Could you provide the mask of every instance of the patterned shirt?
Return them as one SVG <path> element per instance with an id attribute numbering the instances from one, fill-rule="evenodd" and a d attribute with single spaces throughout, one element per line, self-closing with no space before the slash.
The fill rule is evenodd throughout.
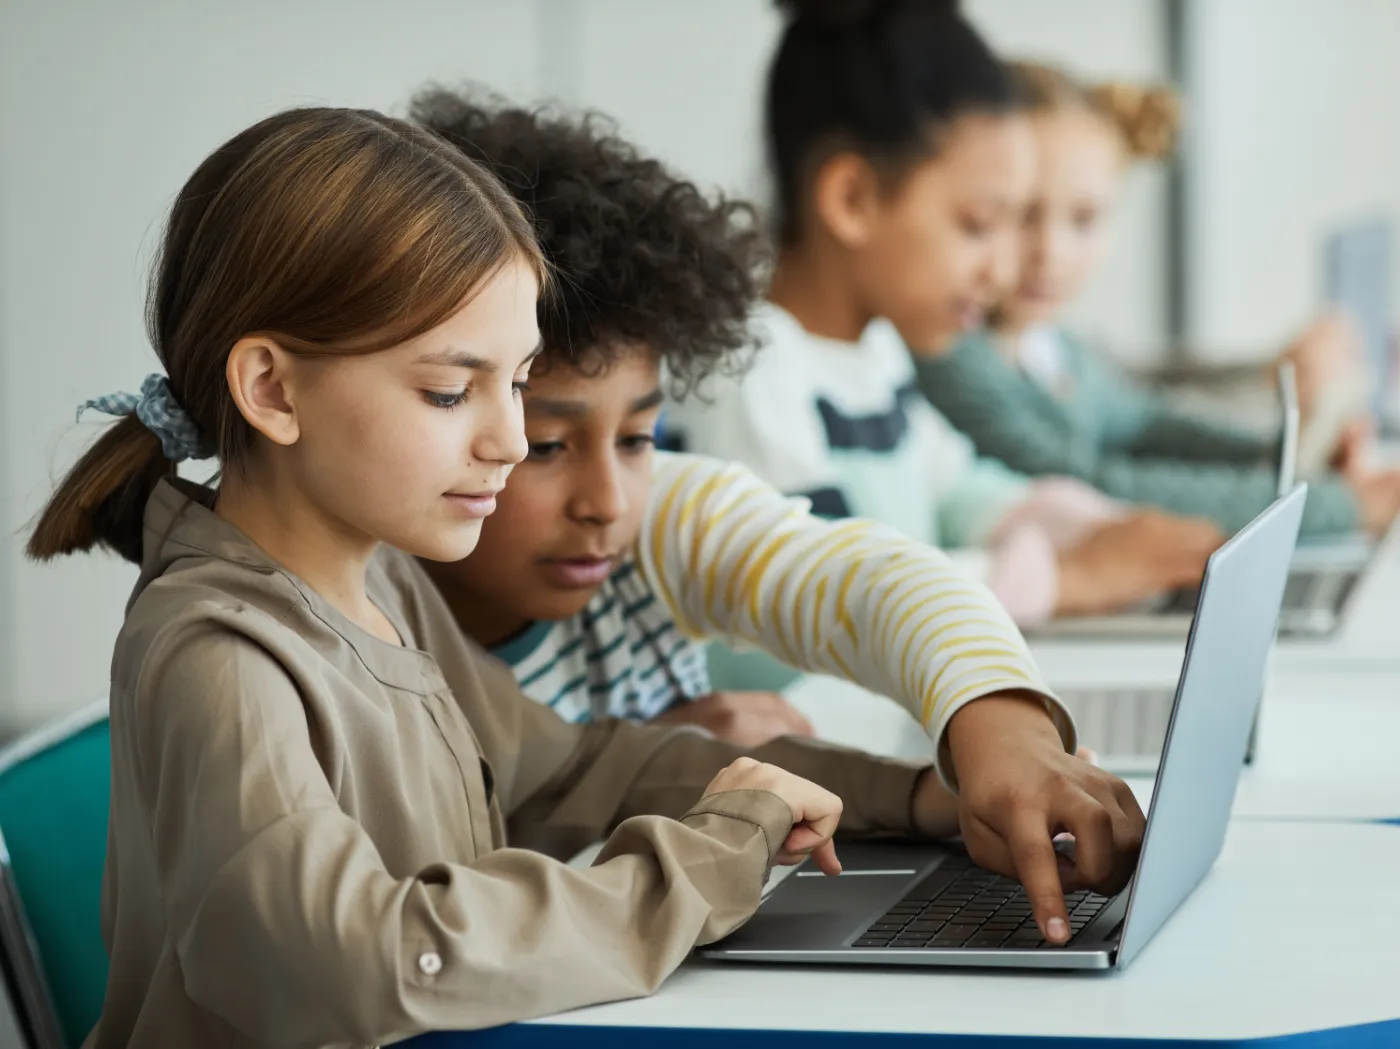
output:
<path id="1" fill-rule="evenodd" d="M 519 635 L 493 648 L 493 653 L 510 664 L 523 691 L 570 721 L 577 722 L 610 716 L 642 720 L 652 719 L 679 701 L 696 698 L 710 692 L 704 649 L 681 634 L 666 606 L 657 600 L 633 560 L 618 567 L 581 613 L 565 621 L 537 621 Z"/>

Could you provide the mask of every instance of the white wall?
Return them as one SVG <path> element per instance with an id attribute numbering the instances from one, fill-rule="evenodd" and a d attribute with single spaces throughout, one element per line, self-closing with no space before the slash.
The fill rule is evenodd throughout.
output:
<path id="1" fill-rule="evenodd" d="M 580 27 L 577 79 L 567 93 L 577 104 L 595 107 L 617 118 L 630 136 L 696 180 L 767 202 L 761 139 L 761 97 L 767 65 L 783 24 L 772 0 L 708 0 L 704 3 L 657 2 L 639 3 L 634 0 L 574 0 L 584 13 Z"/>
<path id="2" fill-rule="evenodd" d="M 1197 98 L 1188 171 L 1189 327 L 1193 342 L 1215 359 L 1254 358 L 1278 346 L 1322 305 L 1321 244 L 1332 225 L 1383 210 L 1400 221 L 1400 122 L 1393 113 L 1400 94 L 1400 3 L 1390 0 L 1196 0 L 1192 6 L 1190 79 Z"/>
<path id="3" fill-rule="evenodd" d="M 89 556 L 37 567 L 20 559 L 24 526 L 98 426 L 72 424 L 73 408 L 83 398 L 135 387 L 155 365 L 140 324 L 149 255 L 173 192 L 209 149 L 258 117 L 292 104 L 333 103 L 395 109 L 425 80 L 479 79 L 519 99 L 547 94 L 610 111 L 642 143 L 700 181 L 763 196 L 759 109 L 763 74 L 781 24 L 771 0 L 516 0 L 311 0 L 202 4 L 171 0 L 134 0 L 103 6 L 72 0 L 0 5 L 0 474 L 0 734 L 51 717 L 106 691 L 109 654 L 135 571 L 112 556 Z M 1155 74 L 1159 70 L 1154 0 L 974 0 L 969 9 L 997 43 L 1069 62 L 1088 73 Z M 1149 180 L 1133 190 L 1124 221 L 1134 240 L 1085 304 L 1086 323 L 1134 354 L 1160 345 L 1159 193 Z"/>

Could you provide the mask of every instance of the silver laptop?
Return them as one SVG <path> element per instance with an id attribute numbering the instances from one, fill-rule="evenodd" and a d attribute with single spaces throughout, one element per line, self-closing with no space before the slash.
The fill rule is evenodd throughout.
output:
<path id="1" fill-rule="evenodd" d="M 1203 879 L 1220 853 L 1251 728 L 1303 509 L 1305 486 L 1277 501 L 1209 560 L 1170 719 L 1138 868 L 1128 889 L 1112 898 L 1080 892 L 1067 895 L 1072 936 L 1067 946 L 1053 948 L 1039 938 L 1024 891 L 1015 882 L 979 869 L 956 847 L 883 843 L 843 844 L 839 850 L 845 873 L 829 879 L 807 864 L 776 887 L 746 926 L 701 953 L 708 957 L 732 961 L 801 964 L 960 966 L 1059 969 L 1103 969 L 1127 966 Z"/>
<path id="2" fill-rule="evenodd" d="M 1295 555 L 1280 614 L 1279 631 L 1282 637 L 1319 639 L 1331 635 L 1342 626 L 1358 586 L 1372 562 L 1376 546 L 1363 536 L 1347 536 L 1319 541 L 1304 541 Z M 1197 592 L 1195 587 L 1177 591 L 1120 614 L 1061 618 L 1033 631 L 1036 637 L 1169 639 L 1185 637 L 1196 604 Z M 1278 392 L 1283 418 L 1277 490 L 1281 496 L 1295 485 L 1300 424 L 1297 388 L 1292 364 L 1285 362 L 1278 368 Z"/>

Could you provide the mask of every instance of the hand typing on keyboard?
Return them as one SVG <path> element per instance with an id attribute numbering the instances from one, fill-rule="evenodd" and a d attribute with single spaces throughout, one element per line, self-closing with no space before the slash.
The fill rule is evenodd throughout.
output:
<path id="1" fill-rule="evenodd" d="M 981 698 L 956 712 L 946 732 L 959 784 L 958 823 L 970 856 L 980 867 L 1020 880 L 1042 935 L 1049 943 L 1064 944 L 1072 935 L 1064 895 L 1091 890 L 1107 897 L 1126 886 L 1135 867 L 1146 820 L 1126 783 L 1067 752 L 1039 697 L 1008 694 Z M 1053 839 L 1066 831 L 1074 836 L 1073 859 L 1057 854 Z M 940 812 L 932 798 L 926 798 L 923 811 Z M 921 783 L 920 794 L 935 788 Z M 916 796 L 916 820 L 922 807 Z"/>

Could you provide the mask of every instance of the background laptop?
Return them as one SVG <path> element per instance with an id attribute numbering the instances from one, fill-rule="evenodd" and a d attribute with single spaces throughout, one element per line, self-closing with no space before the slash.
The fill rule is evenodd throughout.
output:
<path id="1" fill-rule="evenodd" d="M 1376 545 L 1360 535 L 1304 542 L 1296 552 L 1279 619 L 1279 635 L 1292 638 L 1324 638 L 1340 629 L 1357 588 L 1375 557 Z M 1060 618 L 1032 631 L 1038 637 L 1093 638 L 1178 638 L 1186 635 L 1196 604 L 1196 588 L 1187 588 L 1121 614 Z M 1283 421 L 1280 447 L 1277 490 L 1280 495 L 1292 489 L 1296 480 L 1300 422 L 1296 382 L 1291 363 L 1283 363 L 1278 370 L 1278 393 Z"/>
<path id="2" fill-rule="evenodd" d="M 1112 898 L 1077 892 L 1068 896 L 1072 939 L 1057 949 L 1042 942 L 1019 884 L 975 868 L 957 848 L 876 843 L 841 845 L 844 874 L 828 879 L 809 866 L 801 867 L 773 890 L 750 922 L 728 938 L 701 951 L 706 957 L 743 962 L 1072 969 L 1125 967 L 1207 874 L 1222 847 L 1303 509 L 1304 486 L 1275 503 L 1210 559 L 1187 647 L 1137 872 L 1128 890 Z"/>

